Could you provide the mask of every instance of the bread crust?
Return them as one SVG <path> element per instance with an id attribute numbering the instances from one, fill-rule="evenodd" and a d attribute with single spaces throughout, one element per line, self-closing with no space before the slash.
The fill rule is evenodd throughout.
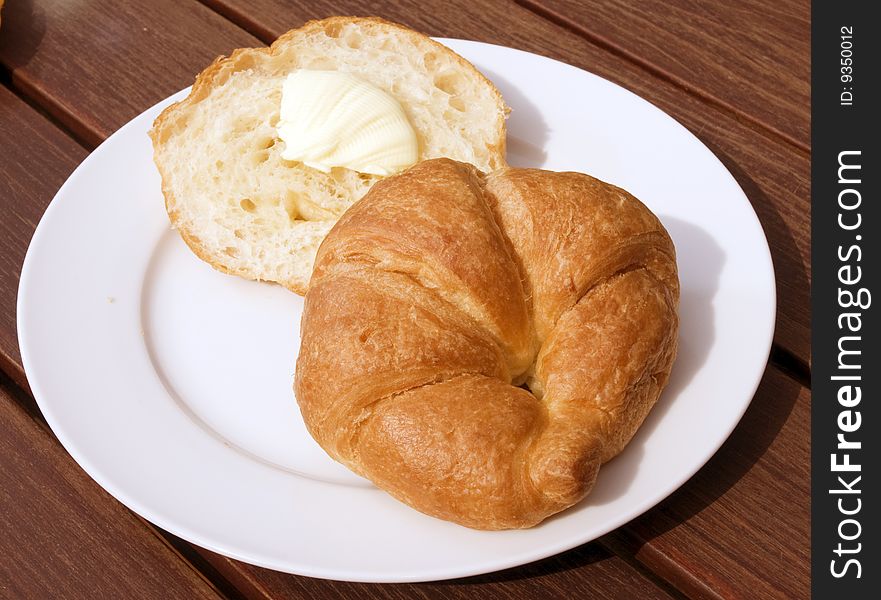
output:
<path id="1" fill-rule="evenodd" d="M 485 176 L 469 165 L 441 159 L 426 161 L 379 183 L 346 213 L 322 243 L 305 301 L 295 382 L 296 397 L 309 432 L 330 455 L 418 511 L 477 529 L 527 528 L 581 500 L 591 490 L 601 464 L 619 453 L 633 436 L 666 385 L 677 349 L 679 285 L 673 243 L 657 217 L 629 193 L 583 174 L 506 168 Z"/>
<path id="2" fill-rule="evenodd" d="M 445 46 L 422 34 L 404 26 L 378 17 L 350 17 L 339 16 L 318 20 L 310 20 L 301 27 L 287 32 L 277 39 L 269 47 L 236 49 L 228 56 L 219 56 L 197 76 L 190 92 L 186 98 L 164 109 L 156 119 L 149 133 L 154 149 L 154 158 L 158 153 L 165 139 L 192 110 L 216 88 L 222 85 L 235 72 L 251 68 L 260 61 L 255 57 L 280 55 L 290 45 L 295 45 L 298 40 L 318 32 L 353 24 L 363 28 L 391 28 L 411 38 L 414 46 L 428 45 L 433 51 L 446 55 L 461 68 L 486 85 L 498 105 L 506 108 L 504 114 L 499 116 L 495 125 L 497 143 L 489 145 L 492 168 L 499 168 L 505 165 L 506 140 L 505 129 L 505 117 L 510 110 L 506 107 L 498 89 L 469 62 Z M 166 207 L 171 223 L 180 233 L 183 240 L 198 257 L 219 271 L 249 279 L 260 279 L 277 282 L 299 295 L 304 295 L 309 281 L 277 281 L 256 276 L 250 269 L 238 268 L 201 242 L 197 232 L 189 230 L 176 207 L 179 201 L 169 183 L 169 174 L 158 158 L 155 162 L 162 178 L 162 188 Z"/>

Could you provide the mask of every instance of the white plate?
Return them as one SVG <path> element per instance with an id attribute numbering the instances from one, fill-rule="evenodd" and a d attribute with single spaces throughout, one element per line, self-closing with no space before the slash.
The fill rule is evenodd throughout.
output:
<path id="1" fill-rule="evenodd" d="M 774 274 L 764 233 L 742 190 L 716 157 L 688 131 L 656 107 L 608 81 L 568 65 L 517 50 L 467 41 L 443 40 L 491 77 L 513 109 L 509 124 L 510 158 L 514 164 L 587 172 L 630 190 L 660 216 L 676 243 L 682 284 L 681 349 L 667 390 L 625 452 L 602 469 L 594 492 L 576 507 L 526 531 L 479 532 L 427 517 L 396 501 L 329 459 L 306 433 L 291 391 L 302 299 L 282 289 L 222 275 L 194 257 L 169 227 L 146 133 L 158 112 L 185 91 L 151 108 L 120 129 L 87 158 L 58 192 L 34 235 L 23 267 L 18 302 L 19 342 L 30 385 L 44 415 L 66 449 L 97 482 L 135 512 L 182 538 L 233 558 L 286 572 L 344 580 L 391 582 L 442 579 L 489 572 L 546 557 L 594 539 L 643 513 L 679 487 L 713 455 L 743 415 L 763 373 L 772 339 L 775 310 Z"/>

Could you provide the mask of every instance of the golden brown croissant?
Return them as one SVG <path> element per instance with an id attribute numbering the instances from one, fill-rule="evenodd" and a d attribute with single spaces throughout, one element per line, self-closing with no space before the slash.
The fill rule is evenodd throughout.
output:
<path id="1" fill-rule="evenodd" d="M 592 488 L 600 465 L 620 452 L 646 417 L 667 381 L 677 346 L 679 288 L 673 243 L 656 216 L 627 192 L 583 174 L 510 168 L 485 176 L 469 165 L 438 158 L 381 182 L 346 212 L 321 245 L 305 302 L 295 386 L 303 418 L 314 439 L 333 457 L 400 500 L 425 513 L 477 529 L 527 528 L 581 500 Z"/>

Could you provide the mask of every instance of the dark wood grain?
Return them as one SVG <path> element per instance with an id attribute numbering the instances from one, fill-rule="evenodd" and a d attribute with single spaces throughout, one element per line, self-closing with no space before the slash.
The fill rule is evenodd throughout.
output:
<path id="1" fill-rule="evenodd" d="M 94 483 L 64 451 L 51 435 L 30 417 L 13 399 L 7 380 L 0 376 L 0 490 L 0 598 L 163 598 L 219 598 L 217 591 L 159 538 L 152 530 Z"/>
<path id="2" fill-rule="evenodd" d="M 779 307 L 775 342 L 807 364 L 810 356 L 809 302 L 810 248 L 809 155 L 762 128 L 741 120 L 737 115 L 706 103 L 700 96 L 684 92 L 682 88 L 511 2 L 496 1 L 478 4 L 463 0 L 428 3 L 417 0 L 401 0 L 383 5 L 382 16 L 408 25 L 432 35 L 472 39 L 519 48 L 561 60 L 601 75 L 634 91 L 661 107 L 686 126 L 714 151 L 734 175 L 750 199 L 767 233 L 776 269 Z M 267 41 L 309 19 L 338 14 L 369 15 L 377 12 L 376 4 L 359 0 L 315 0 L 307 4 L 284 0 L 208 0 L 210 5 Z M 649 38 L 654 32 L 650 30 L 642 32 Z"/>
<path id="3" fill-rule="evenodd" d="M 756 396 L 744 417 L 722 449 L 686 485 L 656 508 L 642 516 L 614 535 L 612 547 L 626 552 L 628 548 L 653 571 L 666 577 L 690 596 L 700 597 L 702 588 L 708 588 L 725 598 L 807 598 L 810 594 L 810 391 L 771 368 L 766 374 Z"/>
<path id="4" fill-rule="evenodd" d="M 12 3 L 4 9 L 4 24 L 0 32 L 0 62 L 11 74 L 13 84 L 33 97 L 87 145 L 96 145 L 123 124 L 153 104 L 193 82 L 195 75 L 218 55 L 227 54 L 236 47 L 260 45 L 260 42 L 209 9 L 195 1 L 157 0 L 150 2 L 116 2 L 112 0 L 90 0 L 72 3 L 43 0 L 28 0 Z"/>
<path id="5" fill-rule="evenodd" d="M 760 122 L 807 151 L 810 146 L 810 2 L 802 0 L 720 2 L 704 0 L 516 0 L 522 4 L 646 67 L 655 73 L 747 119 Z"/>
<path id="6" fill-rule="evenodd" d="M 20 386 L 26 385 L 19 368 L 20 360 L 15 323 L 17 291 L 21 267 L 27 247 L 37 223 L 54 194 L 74 168 L 86 155 L 86 151 L 6 88 L 0 85 L 0 171 L 0 238 L 0 366 L 12 376 Z"/>
<path id="7" fill-rule="evenodd" d="M 678 592 L 661 582 L 651 580 L 632 568 L 628 563 L 596 544 L 587 544 L 564 554 L 521 567 L 483 576 L 432 583 L 410 584 L 368 584 L 320 580 L 304 577 L 297 577 L 254 567 L 248 568 L 248 578 L 238 580 L 239 587 L 249 598 L 307 598 L 393 600 L 442 598 L 453 600 L 494 599 L 499 598 L 565 600 L 573 598 L 646 599 L 682 597 Z M 219 555 L 210 556 L 205 557 L 232 581 L 239 577 L 241 570 L 229 571 L 232 561 Z"/>

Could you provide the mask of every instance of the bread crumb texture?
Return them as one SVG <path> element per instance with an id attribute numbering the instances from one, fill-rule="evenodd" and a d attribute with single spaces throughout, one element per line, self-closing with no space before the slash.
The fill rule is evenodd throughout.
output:
<path id="1" fill-rule="evenodd" d="M 337 17 L 311 22 L 280 37 L 270 48 L 236 50 L 230 57 L 218 59 L 198 76 L 189 97 L 162 112 L 150 133 L 170 220 L 194 252 L 219 270 L 252 279 L 276 282 L 298 293 L 305 293 L 318 247 L 339 216 L 382 178 L 337 167 L 326 173 L 281 158 L 283 146 L 276 133 L 283 80 L 294 69 L 336 70 L 353 74 L 397 98 L 418 136 L 420 160 L 446 156 L 488 171 L 504 165 L 506 108 L 497 89 L 466 60 L 424 35 L 381 19 Z"/>

